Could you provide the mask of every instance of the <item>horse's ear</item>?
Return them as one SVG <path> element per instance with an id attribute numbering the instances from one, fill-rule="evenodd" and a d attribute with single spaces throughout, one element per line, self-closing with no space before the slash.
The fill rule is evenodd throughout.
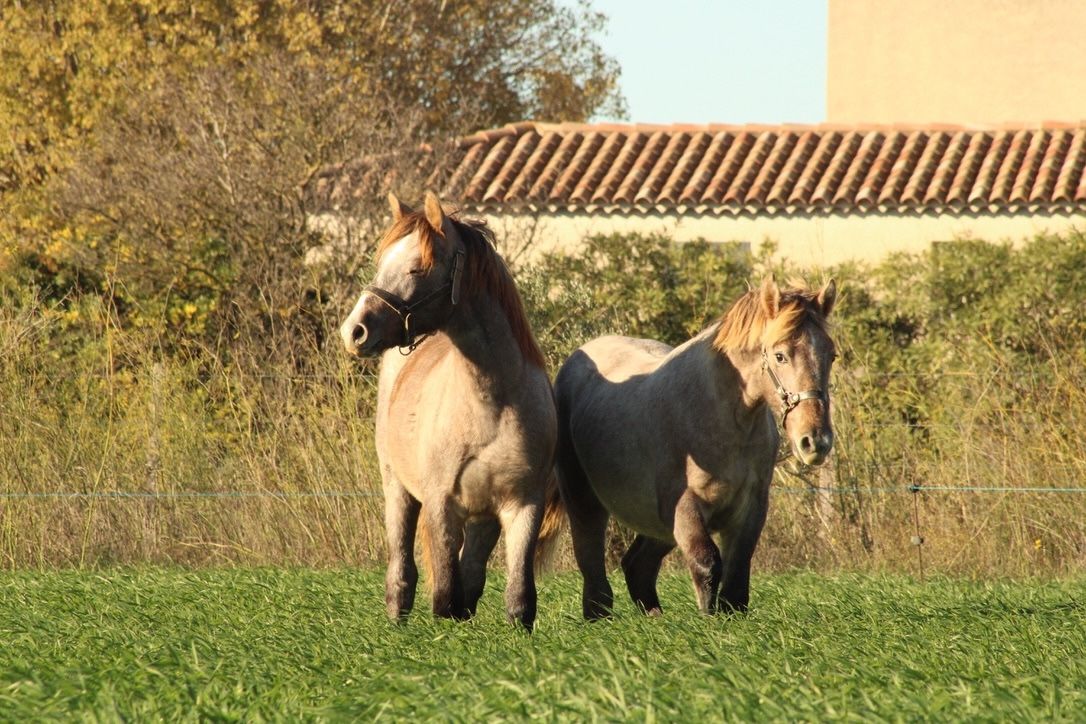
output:
<path id="1" fill-rule="evenodd" d="M 819 293 L 817 300 L 820 309 L 824 317 L 828 317 L 833 309 L 835 304 L 837 293 L 835 279 L 831 278 L 822 289 Z"/>
<path id="2" fill-rule="evenodd" d="M 780 304 L 780 290 L 772 275 L 768 275 L 762 283 L 759 293 L 763 311 L 767 319 L 774 319 L 778 315 Z"/>
<path id="3" fill-rule="evenodd" d="M 398 222 L 404 216 L 412 212 L 411 208 L 401 202 L 395 194 L 389 191 L 388 199 L 394 223 Z"/>
<path id="4" fill-rule="evenodd" d="M 426 218 L 429 223 L 434 230 L 443 235 L 443 223 L 445 219 L 445 214 L 437 195 L 431 191 L 427 191 L 425 195 L 425 202 L 424 206 Z"/>

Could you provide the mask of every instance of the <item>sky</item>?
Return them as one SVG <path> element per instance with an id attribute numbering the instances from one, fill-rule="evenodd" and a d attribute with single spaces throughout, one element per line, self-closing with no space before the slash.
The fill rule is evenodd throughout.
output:
<path id="1" fill-rule="evenodd" d="M 621 89 L 627 101 L 629 123 L 819 123 L 825 118 L 827 0 L 590 0 L 593 7 L 609 17 L 608 30 L 597 38 L 606 52 L 617 60 L 622 68 Z M 620 120 L 603 117 L 599 121 Z"/>

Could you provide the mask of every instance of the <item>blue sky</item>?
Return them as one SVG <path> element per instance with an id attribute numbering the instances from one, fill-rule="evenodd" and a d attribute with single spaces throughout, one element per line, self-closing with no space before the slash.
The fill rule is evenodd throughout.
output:
<path id="1" fill-rule="evenodd" d="M 593 7 L 609 16 L 608 32 L 597 38 L 607 53 L 617 59 L 622 69 L 621 87 L 627 101 L 629 121 L 648 123 L 742 123 L 821 122 L 825 115 L 827 0 L 590 0 Z"/>

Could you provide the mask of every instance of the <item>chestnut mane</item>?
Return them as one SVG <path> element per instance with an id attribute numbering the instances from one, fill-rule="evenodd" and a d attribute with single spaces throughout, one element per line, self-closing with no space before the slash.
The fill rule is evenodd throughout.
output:
<path id="1" fill-rule="evenodd" d="M 819 291 L 803 287 L 793 282 L 792 288 L 781 290 L 778 315 L 771 319 L 767 318 L 757 289 L 746 292 L 723 316 L 720 328 L 714 340 L 713 347 L 722 352 L 730 350 L 753 351 L 776 344 L 798 333 L 803 324 L 809 321 L 828 334 L 828 321 L 821 311 L 817 301 Z"/>

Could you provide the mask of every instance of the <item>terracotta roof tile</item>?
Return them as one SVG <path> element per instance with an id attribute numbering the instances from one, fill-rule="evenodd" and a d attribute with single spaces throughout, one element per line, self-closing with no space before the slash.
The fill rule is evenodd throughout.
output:
<path id="1" fill-rule="evenodd" d="M 1074 131 L 1069 143 L 1069 149 L 1061 166 L 1053 191 L 1053 202 L 1068 202 L 1075 199 L 1075 193 L 1080 181 L 1086 181 L 1083 172 L 1086 165 L 1086 127 Z"/>
<path id="2" fill-rule="evenodd" d="M 959 170 L 962 166 L 962 160 L 971 138 L 962 130 L 949 136 L 945 147 L 935 167 L 923 199 L 925 205 L 940 205 L 945 203 L 951 187 Z"/>
<path id="3" fill-rule="evenodd" d="M 947 191 L 946 202 L 952 209 L 959 210 L 965 207 L 969 202 L 969 194 L 979 177 L 992 145 L 992 138 L 988 133 L 978 132 L 966 136 L 967 145 L 962 155 L 956 171 Z"/>
<path id="4" fill-rule="evenodd" d="M 801 208 L 814 205 L 810 202 L 821 179 L 835 156 L 842 135 L 836 131 L 829 131 L 822 134 L 817 146 L 801 174 L 789 198 L 789 205 L 795 208 Z"/>
<path id="5" fill-rule="evenodd" d="M 642 133 L 633 133 L 625 135 L 623 144 L 617 155 L 613 164 L 592 196 L 592 202 L 609 203 L 614 200 L 615 193 L 633 166 L 639 154 L 647 139 L 646 135 Z"/>
<path id="6" fill-rule="evenodd" d="M 1040 168 L 1043 159 L 1043 155 L 1048 145 L 1049 134 L 1046 130 L 1032 134 L 1030 141 L 1011 190 L 1010 199 L 1011 203 L 1027 201 Z"/>
<path id="7" fill-rule="evenodd" d="M 703 203 L 719 206 L 723 206 L 723 197 L 741 168 L 742 162 L 747 155 L 754 143 L 752 135 L 748 133 L 742 133 L 734 138 L 699 200 Z"/>
<path id="8" fill-rule="evenodd" d="M 769 157 L 776 136 L 768 131 L 757 135 L 749 152 L 741 162 L 738 169 L 722 199 L 723 205 L 735 208 L 742 207 L 753 184 L 755 179 Z"/>
<path id="9" fill-rule="evenodd" d="M 712 136 L 706 132 L 698 132 L 693 135 L 685 146 L 675 165 L 660 191 L 658 201 L 665 204 L 674 204 L 678 203 L 688 183 L 692 178 L 701 160 L 705 157 L 706 152 L 712 141 Z"/>
<path id="10" fill-rule="evenodd" d="M 570 161 L 573 157 L 583 137 L 579 131 L 560 135 L 560 140 L 552 155 L 526 195 L 528 199 L 542 201 L 546 200 L 559 177 L 566 169 Z M 467 198 L 473 198 L 468 193 Z"/>
<path id="11" fill-rule="evenodd" d="M 630 169 L 614 194 L 612 200 L 618 203 L 631 204 L 637 196 L 648 176 L 658 161 L 667 142 L 667 137 L 662 131 L 655 131 L 648 138 L 633 162 Z"/>
<path id="12" fill-rule="evenodd" d="M 1028 146 L 1031 140 L 1031 134 L 1025 130 L 1019 130 L 1011 137 L 1009 145 L 1003 158 L 988 198 L 989 203 L 994 206 L 1009 205 L 1012 188 Z"/>
<path id="13" fill-rule="evenodd" d="M 784 214 L 816 211 L 842 213 L 918 212 L 953 213 L 1047 209 L 1086 212 L 1086 120 L 1074 123 L 1047 122 L 1031 128 L 1011 125 L 975 128 L 949 125 L 784 126 L 575 124 L 519 123 L 466 136 L 449 147 L 450 168 L 442 171 L 445 196 L 471 210 L 547 209 L 639 213 L 668 209 L 713 214 Z M 334 204 L 351 197 L 350 183 L 362 176 L 355 168 L 344 165 L 322 172 L 316 182 L 316 194 Z"/>
<path id="14" fill-rule="evenodd" d="M 549 195 L 551 201 L 567 200 L 590 165 L 604 140 L 603 134 L 593 132 L 585 135 L 582 141 L 563 171 L 559 176 Z"/>
<path id="15" fill-rule="evenodd" d="M 774 182 L 766 198 L 767 205 L 775 209 L 784 207 L 802 172 L 806 167 L 807 163 L 819 142 L 818 136 L 810 131 L 805 131 L 799 134 L 788 158 Z"/>
<path id="16" fill-rule="evenodd" d="M 817 206 L 826 206 L 830 204 L 846 174 L 851 163 L 855 158 L 862 141 L 861 135 L 856 132 L 847 132 L 835 150 L 811 197 L 810 202 Z"/>
<path id="17" fill-rule="evenodd" d="M 734 136 L 726 132 L 712 133 L 712 139 L 701 158 L 698 162 L 689 180 L 680 195 L 679 202 L 685 204 L 697 203 L 702 199 L 703 195 L 714 177 L 714 172 L 720 165 L 727 151 L 734 140 Z"/>
<path id="18" fill-rule="evenodd" d="M 860 139 L 858 148 L 850 163 L 832 200 L 833 205 L 838 208 L 848 208 L 856 203 L 857 194 L 870 169 L 874 164 L 885 139 L 883 133 L 876 131 L 868 134 L 857 134 Z"/>
<path id="19" fill-rule="evenodd" d="M 1040 203 L 1051 197 L 1059 171 L 1067 152 L 1071 134 L 1065 130 L 1060 130 L 1053 133 L 1044 156 L 1041 161 L 1040 167 L 1029 197 L 1030 203 Z"/>
<path id="20" fill-rule="evenodd" d="M 635 196 L 635 200 L 650 203 L 655 203 L 690 141 L 690 133 L 680 131 L 675 133 L 663 136 L 666 143 L 657 161 L 653 166 L 644 184 Z"/>

